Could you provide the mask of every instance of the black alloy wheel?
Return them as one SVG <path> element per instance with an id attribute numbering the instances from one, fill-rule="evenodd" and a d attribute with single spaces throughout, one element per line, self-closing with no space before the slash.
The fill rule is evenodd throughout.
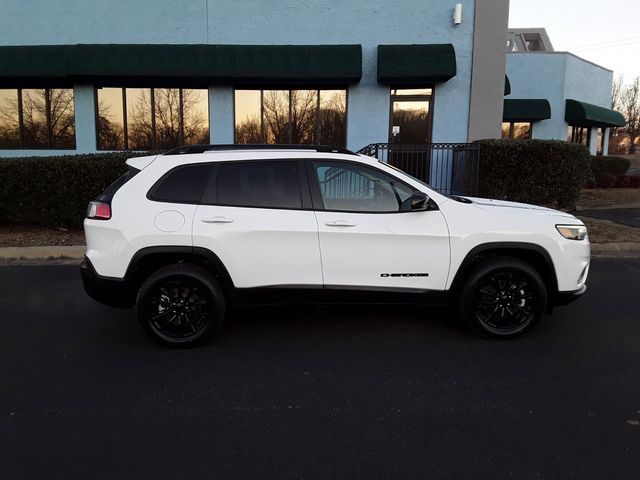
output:
<path id="1" fill-rule="evenodd" d="M 517 272 L 498 272 L 482 278 L 476 297 L 476 315 L 479 321 L 483 322 L 488 328 L 493 330 L 497 333 L 511 333 L 532 320 L 536 313 L 534 301 L 535 292 L 525 277 Z"/>
<path id="2" fill-rule="evenodd" d="M 218 330 L 222 323 L 225 311 L 225 301 L 223 293 L 214 277 L 201 267 L 189 264 L 176 264 L 164 267 L 153 273 L 143 284 L 138 295 L 137 310 L 139 321 L 146 332 L 157 341 L 170 346 L 188 346 L 198 342 Z"/>
<path id="3" fill-rule="evenodd" d="M 547 288 L 540 274 L 532 266 L 517 258 L 503 257 L 490 257 L 481 260 L 472 268 L 461 291 L 459 307 L 461 315 L 475 332 L 486 337 L 510 338 L 526 332 L 536 324 L 545 312 L 547 301 Z"/>

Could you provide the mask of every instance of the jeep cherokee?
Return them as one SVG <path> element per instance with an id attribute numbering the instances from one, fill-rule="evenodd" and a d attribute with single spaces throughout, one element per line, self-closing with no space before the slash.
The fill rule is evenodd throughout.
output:
<path id="1" fill-rule="evenodd" d="M 414 177 L 372 158 L 334 147 L 284 146 L 199 145 L 175 149 L 162 155 L 128 159 L 128 171 L 89 205 L 84 225 L 88 247 L 81 269 L 85 289 L 92 298 L 109 305 L 127 307 L 135 305 L 140 323 L 149 336 L 167 345 L 190 345 L 219 331 L 228 305 L 292 302 L 414 302 L 456 305 L 459 314 L 479 335 L 508 338 L 524 333 L 555 306 L 567 304 L 585 292 L 591 252 L 584 224 L 570 214 L 546 208 L 511 202 L 442 195 Z"/>

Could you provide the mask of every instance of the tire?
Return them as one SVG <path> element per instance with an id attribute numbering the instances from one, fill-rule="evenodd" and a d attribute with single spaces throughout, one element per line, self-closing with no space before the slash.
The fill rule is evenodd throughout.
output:
<path id="1" fill-rule="evenodd" d="M 483 337 L 502 338 L 512 338 L 520 335 L 531 329 L 540 319 L 546 310 L 547 298 L 547 291 L 544 281 L 538 272 L 528 264 L 516 258 L 504 257 L 492 257 L 480 261 L 471 270 L 461 292 L 459 300 L 459 313 L 473 331 Z"/>
<path id="2" fill-rule="evenodd" d="M 202 342 L 209 338 L 221 328 L 224 319 L 226 304 L 223 292 L 215 278 L 207 271 L 199 266 L 181 263 L 167 266 L 155 271 L 144 281 L 137 295 L 136 306 L 137 315 L 142 328 L 151 338 L 164 345 L 174 347 L 188 347 Z"/>

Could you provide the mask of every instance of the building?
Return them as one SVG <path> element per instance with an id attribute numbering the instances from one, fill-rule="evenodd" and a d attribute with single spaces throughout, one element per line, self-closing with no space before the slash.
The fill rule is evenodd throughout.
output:
<path id="1" fill-rule="evenodd" d="M 38 2 L 4 1 L 0 28 L 0 156 L 49 155 L 130 149 L 165 149 L 185 143 L 326 143 L 359 149 L 371 143 L 393 141 L 398 143 L 461 142 L 499 136 L 505 71 L 504 38 L 508 15 L 508 0 L 407 0 L 391 4 L 380 0 L 355 1 L 319 0 L 314 2 L 254 0 L 246 3 L 233 0 L 120 0 L 116 1 L 54 0 Z M 462 18 L 454 22 L 456 3 L 460 4 Z"/>
<path id="2" fill-rule="evenodd" d="M 545 28 L 509 28 L 507 34 L 507 52 L 550 52 L 555 51 Z"/>
<path id="3" fill-rule="evenodd" d="M 544 29 L 517 29 L 508 31 L 507 78 L 503 114 L 503 138 L 555 139 L 584 144 L 594 154 L 607 154 L 610 128 L 623 126 L 627 123 L 621 114 L 611 110 L 613 72 L 567 52 L 555 52 Z"/>

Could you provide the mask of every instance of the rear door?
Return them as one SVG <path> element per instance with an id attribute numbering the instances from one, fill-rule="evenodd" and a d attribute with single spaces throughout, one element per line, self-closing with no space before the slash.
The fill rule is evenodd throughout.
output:
<path id="1" fill-rule="evenodd" d="M 439 210 L 400 212 L 400 205 L 413 195 L 414 189 L 396 178 L 376 168 L 356 162 L 338 161 L 309 161 L 310 181 L 318 223 L 324 282 L 327 287 L 379 288 L 383 290 L 408 289 L 431 290 L 443 290 L 447 279 L 450 257 L 448 230 L 443 216 Z"/>
<path id="2" fill-rule="evenodd" d="M 216 254 L 225 265 L 236 287 L 243 288 L 274 286 L 322 286 L 322 275 L 319 250 L 317 222 L 312 208 L 304 166 L 300 160 L 248 160 L 236 162 L 220 162 L 215 165 L 202 200 L 195 213 L 193 227 L 193 240 L 194 246 L 207 248 Z"/>

